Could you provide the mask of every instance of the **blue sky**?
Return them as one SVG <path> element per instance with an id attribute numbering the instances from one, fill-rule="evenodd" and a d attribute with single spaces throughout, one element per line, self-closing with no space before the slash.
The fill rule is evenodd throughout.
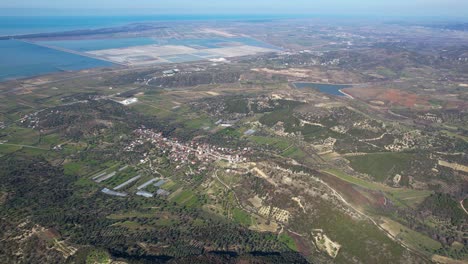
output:
<path id="1" fill-rule="evenodd" d="M 273 14 L 295 14 L 366 15 L 372 14 L 377 15 L 400 16 L 451 16 L 468 17 L 468 0 L 0 0 L 0 8 L 33 8 L 48 9 L 52 8 L 72 10 L 82 9 L 107 10 L 112 9 L 112 12 L 121 13 L 146 13 L 150 14 L 161 13 L 208 14 Z"/>

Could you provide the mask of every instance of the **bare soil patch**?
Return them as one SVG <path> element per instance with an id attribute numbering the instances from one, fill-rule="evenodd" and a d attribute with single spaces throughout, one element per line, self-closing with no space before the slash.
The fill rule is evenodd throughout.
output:
<path id="1" fill-rule="evenodd" d="M 431 104 L 429 102 L 429 98 L 425 96 L 421 96 L 414 93 L 404 91 L 396 89 L 370 88 L 345 88 L 344 91 L 354 97 L 368 102 L 375 105 L 402 106 L 410 108 L 419 107 L 431 107 Z"/>

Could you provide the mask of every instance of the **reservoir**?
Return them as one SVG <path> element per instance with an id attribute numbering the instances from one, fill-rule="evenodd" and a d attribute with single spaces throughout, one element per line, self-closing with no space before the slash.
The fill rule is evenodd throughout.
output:
<path id="1" fill-rule="evenodd" d="M 2 40 L 0 43 L 0 81 L 5 81 L 15 79 L 24 78 L 56 72 L 80 70 L 91 68 L 114 66 L 109 62 L 79 55 L 60 51 L 16 40 Z"/>
<path id="2" fill-rule="evenodd" d="M 292 84 L 298 89 L 305 89 L 309 88 L 319 90 L 320 92 L 332 95 L 339 96 L 345 96 L 345 94 L 341 93 L 340 90 L 346 88 L 352 87 L 352 85 L 348 85 L 330 84 L 309 83 L 307 83 L 309 82 L 297 82 Z"/>

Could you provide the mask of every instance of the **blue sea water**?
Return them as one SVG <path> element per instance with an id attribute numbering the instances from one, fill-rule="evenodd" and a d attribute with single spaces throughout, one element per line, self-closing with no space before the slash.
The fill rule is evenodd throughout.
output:
<path id="1" fill-rule="evenodd" d="M 37 33 L 44 33 L 86 29 L 92 29 L 118 26 L 142 22 L 154 22 L 163 25 L 167 22 L 181 21 L 230 20 L 242 20 L 259 21 L 263 19 L 269 19 L 280 18 L 275 16 L 209 15 L 169 15 L 137 16 L 14 16 L 2 15 L 0 19 L 0 36 L 7 36 Z M 47 48 L 32 44 L 14 40 L 0 40 L 0 81 L 34 76 L 61 71 L 79 70 L 89 68 L 112 66 L 113 63 Z M 249 38 L 225 38 L 178 40 L 170 40 L 165 43 L 160 43 L 150 38 L 123 38 L 119 39 L 70 40 L 56 41 L 43 41 L 38 43 L 50 46 L 55 46 L 82 52 L 95 50 L 154 44 L 163 44 L 184 45 L 203 48 L 217 48 L 232 45 L 236 43 L 269 48 L 277 48 L 268 44 Z M 176 56 L 170 60 L 176 62 L 187 60 L 191 61 L 201 57 L 211 58 L 211 56 L 196 56 L 186 57 Z"/>
<path id="2" fill-rule="evenodd" d="M 126 19 L 122 18 L 121 19 L 109 17 L 83 17 L 39 16 L 25 17 L 27 16 L 2 16 L 0 19 L 0 36 L 15 35 L 38 33 L 45 33 L 85 29 L 91 29 L 114 26 L 131 23 L 136 21 L 130 18 Z"/>
<path id="3" fill-rule="evenodd" d="M 294 86 L 299 89 L 310 88 L 319 90 L 321 92 L 326 93 L 332 95 L 340 96 L 344 96 L 345 95 L 339 91 L 342 89 L 351 87 L 351 85 L 347 85 L 329 84 L 305 83 L 307 82 L 297 82 L 299 83 L 294 83 Z"/>
<path id="4" fill-rule="evenodd" d="M 94 39 L 72 40 L 46 41 L 38 41 L 37 43 L 44 45 L 49 46 L 59 47 L 71 50 L 83 52 L 97 50 L 121 48 L 154 44 L 157 42 L 151 38 L 141 37 L 135 38 L 124 38 L 102 39 Z"/>
<path id="5" fill-rule="evenodd" d="M 222 20 L 256 20 L 280 18 L 283 16 L 277 16 L 271 15 L 267 16 L 237 15 L 143 15 L 121 16 L 53 16 L 14 16 L 0 15 L 0 36 L 5 36 L 26 34 L 39 33 L 45 33 L 67 31 L 85 29 L 91 29 L 111 27 L 143 22 L 162 22 L 185 21 Z"/>
<path id="6" fill-rule="evenodd" d="M 12 79 L 24 78 L 34 76 L 50 73 L 64 71 L 80 70 L 89 68 L 104 67 L 112 66 L 112 63 L 78 55 L 59 51 L 16 40 L 2 40 L 0 43 L 0 81 L 4 81 Z"/>

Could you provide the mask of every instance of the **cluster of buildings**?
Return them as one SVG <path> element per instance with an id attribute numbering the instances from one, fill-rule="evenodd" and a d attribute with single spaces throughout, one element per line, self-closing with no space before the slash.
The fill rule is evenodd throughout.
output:
<path id="1" fill-rule="evenodd" d="M 178 69 L 172 69 L 168 70 L 164 70 L 163 72 L 163 75 L 166 77 L 174 76 L 176 74 L 180 72 L 180 70 Z"/>
<path id="2" fill-rule="evenodd" d="M 326 138 L 328 139 L 320 140 L 313 145 L 314 149 L 318 152 L 319 155 L 322 155 L 327 154 L 333 152 L 335 143 L 336 143 L 337 139 L 330 137 Z"/>
<path id="3" fill-rule="evenodd" d="M 162 197 L 166 197 L 171 193 L 163 188 L 162 190 L 162 186 L 168 181 L 160 178 L 154 178 L 147 180 L 143 183 L 140 182 L 145 178 L 140 174 L 137 175 L 114 187 L 105 187 L 100 191 L 108 195 L 121 197 L 125 197 L 128 195 L 128 191 L 132 189 L 136 191 L 135 194 L 141 196 L 148 198 L 152 198 L 156 195 Z M 97 183 L 101 183 L 114 177 L 118 177 L 120 172 L 121 172 L 128 168 L 128 164 L 119 169 L 110 171 L 107 169 L 102 172 L 96 174 L 91 178 Z M 136 187 L 136 190 L 132 187 L 137 183 L 141 184 Z"/>
<path id="4" fill-rule="evenodd" d="M 21 124 L 25 124 L 26 122 L 28 128 L 32 128 L 34 129 L 39 125 L 39 121 L 38 112 L 33 112 L 35 113 L 28 114 L 23 116 L 19 121 Z"/>
<path id="5" fill-rule="evenodd" d="M 186 143 L 173 138 L 172 139 L 164 137 L 161 132 L 155 132 L 149 129 L 138 129 L 133 132 L 138 137 L 124 149 L 127 151 L 134 151 L 136 146 L 144 144 L 145 142 L 149 142 L 163 151 L 171 161 L 177 162 L 183 164 L 192 164 L 190 165 L 200 164 L 209 165 L 209 163 L 219 160 L 225 160 L 231 163 L 234 163 L 246 161 L 245 155 L 251 153 L 251 148 L 240 148 L 236 149 L 212 146 L 210 144 L 193 141 Z"/>
<path id="6" fill-rule="evenodd" d="M 417 143 L 417 139 L 421 139 L 422 135 L 420 130 L 415 130 L 413 131 L 404 133 L 401 139 L 399 138 L 395 138 L 393 144 L 385 145 L 384 148 L 389 151 L 395 152 L 399 152 L 410 149 L 413 149 L 419 146 L 420 147 L 425 146 Z"/>
<path id="7" fill-rule="evenodd" d="M 166 180 L 157 178 L 154 178 L 137 187 L 137 190 L 136 195 L 142 196 L 148 198 L 154 197 L 155 194 L 158 196 L 165 197 L 169 196 L 170 192 L 166 190 L 161 188 L 162 185 L 166 183 Z M 146 187 L 151 186 L 149 185 L 156 187 L 157 189 L 155 193 L 154 193 L 145 190 Z"/>
<path id="8" fill-rule="evenodd" d="M 441 123 L 444 121 L 441 118 L 434 114 L 430 113 L 425 113 L 427 114 L 421 115 L 416 116 L 420 119 L 431 122 L 436 123 Z"/>
<path id="9" fill-rule="evenodd" d="M 129 105 L 133 104 L 138 102 L 138 99 L 136 98 L 128 98 L 122 101 L 119 101 L 119 103 L 126 106 Z"/>

